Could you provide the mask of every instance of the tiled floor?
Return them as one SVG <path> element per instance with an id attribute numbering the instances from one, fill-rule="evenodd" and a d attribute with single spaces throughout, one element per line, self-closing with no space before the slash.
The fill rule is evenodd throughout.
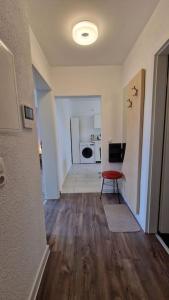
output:
<path id="1" fill-rule="evenodd" d="M 63 185 L 62 192 L 63 193 L 91 193 L 100 192 L 101 188 L 101 173 L 100 175 L 101 169 L 101 164 L 73 164 L 67 176 Z"/>

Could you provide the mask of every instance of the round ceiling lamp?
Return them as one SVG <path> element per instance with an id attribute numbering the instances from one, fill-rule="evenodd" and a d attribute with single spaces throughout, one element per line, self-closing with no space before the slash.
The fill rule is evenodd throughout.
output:
<path id="1" fill-rule="evenodd" d="M 73 27 L 72 34 L 73 39 L 77 44 L 85 46 L 93 44 L 97 39 L 98 37 L 98 30 L 97 26 L 93 23 L 88 21 L 83 21 L 78 23 Z"/>

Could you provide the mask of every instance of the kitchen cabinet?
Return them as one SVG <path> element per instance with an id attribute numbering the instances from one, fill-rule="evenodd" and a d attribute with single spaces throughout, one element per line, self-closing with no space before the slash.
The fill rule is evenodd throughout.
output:
<path id="1" fill-rule="evenodd" d="M 94 128 L 97 129 L 97 128 L 101 128 L 101 115 L 100 114 L 96 114 L 95 116 L 94 114 Z"/>
<path id="2" fill-rule="evenodd" d="M 80 163 L 80 151 L 79 147 L 80 141 L 79 124 L 79 118 L 75 117 L 74 117 L 72 118 L 71 119 L 71 136 L 72 152 L 72 160 L 73 164 Z"/>
<path id="3" fill-rule="evenodd" d="M 95 143 L 95 161 L 97 162 L 101 162 L 101 141 L 97 141 L 93 142 Z"/>

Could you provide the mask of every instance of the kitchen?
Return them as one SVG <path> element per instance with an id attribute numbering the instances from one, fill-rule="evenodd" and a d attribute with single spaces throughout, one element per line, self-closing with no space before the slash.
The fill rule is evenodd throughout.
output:
<path id="1" fill-rule="evenodd" d="M 56 99 L 56 109 L 58 116 L 57 121 L 58 141 L 59 153 L 61 153 L 59 161 L 60 192 L 65 193 L 70 192 L 74 193 L 79 192 L 100 192 L 101 178 L 100 179 L 101 165 L 101 96 L 84 96 L 82 97 L 61 97 Z"/>

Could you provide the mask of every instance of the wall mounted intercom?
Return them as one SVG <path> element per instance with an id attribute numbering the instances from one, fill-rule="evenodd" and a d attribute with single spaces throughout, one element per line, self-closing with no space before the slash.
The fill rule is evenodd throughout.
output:
<path id="1" fill-rule="evenodd" d="M 23 124 L 24 128 L 29 128 L 30 130 L 33 126 L 34 116 L 34 112 L 32 107 L 26 105 L 22 105 L 22 112 Z"/>

